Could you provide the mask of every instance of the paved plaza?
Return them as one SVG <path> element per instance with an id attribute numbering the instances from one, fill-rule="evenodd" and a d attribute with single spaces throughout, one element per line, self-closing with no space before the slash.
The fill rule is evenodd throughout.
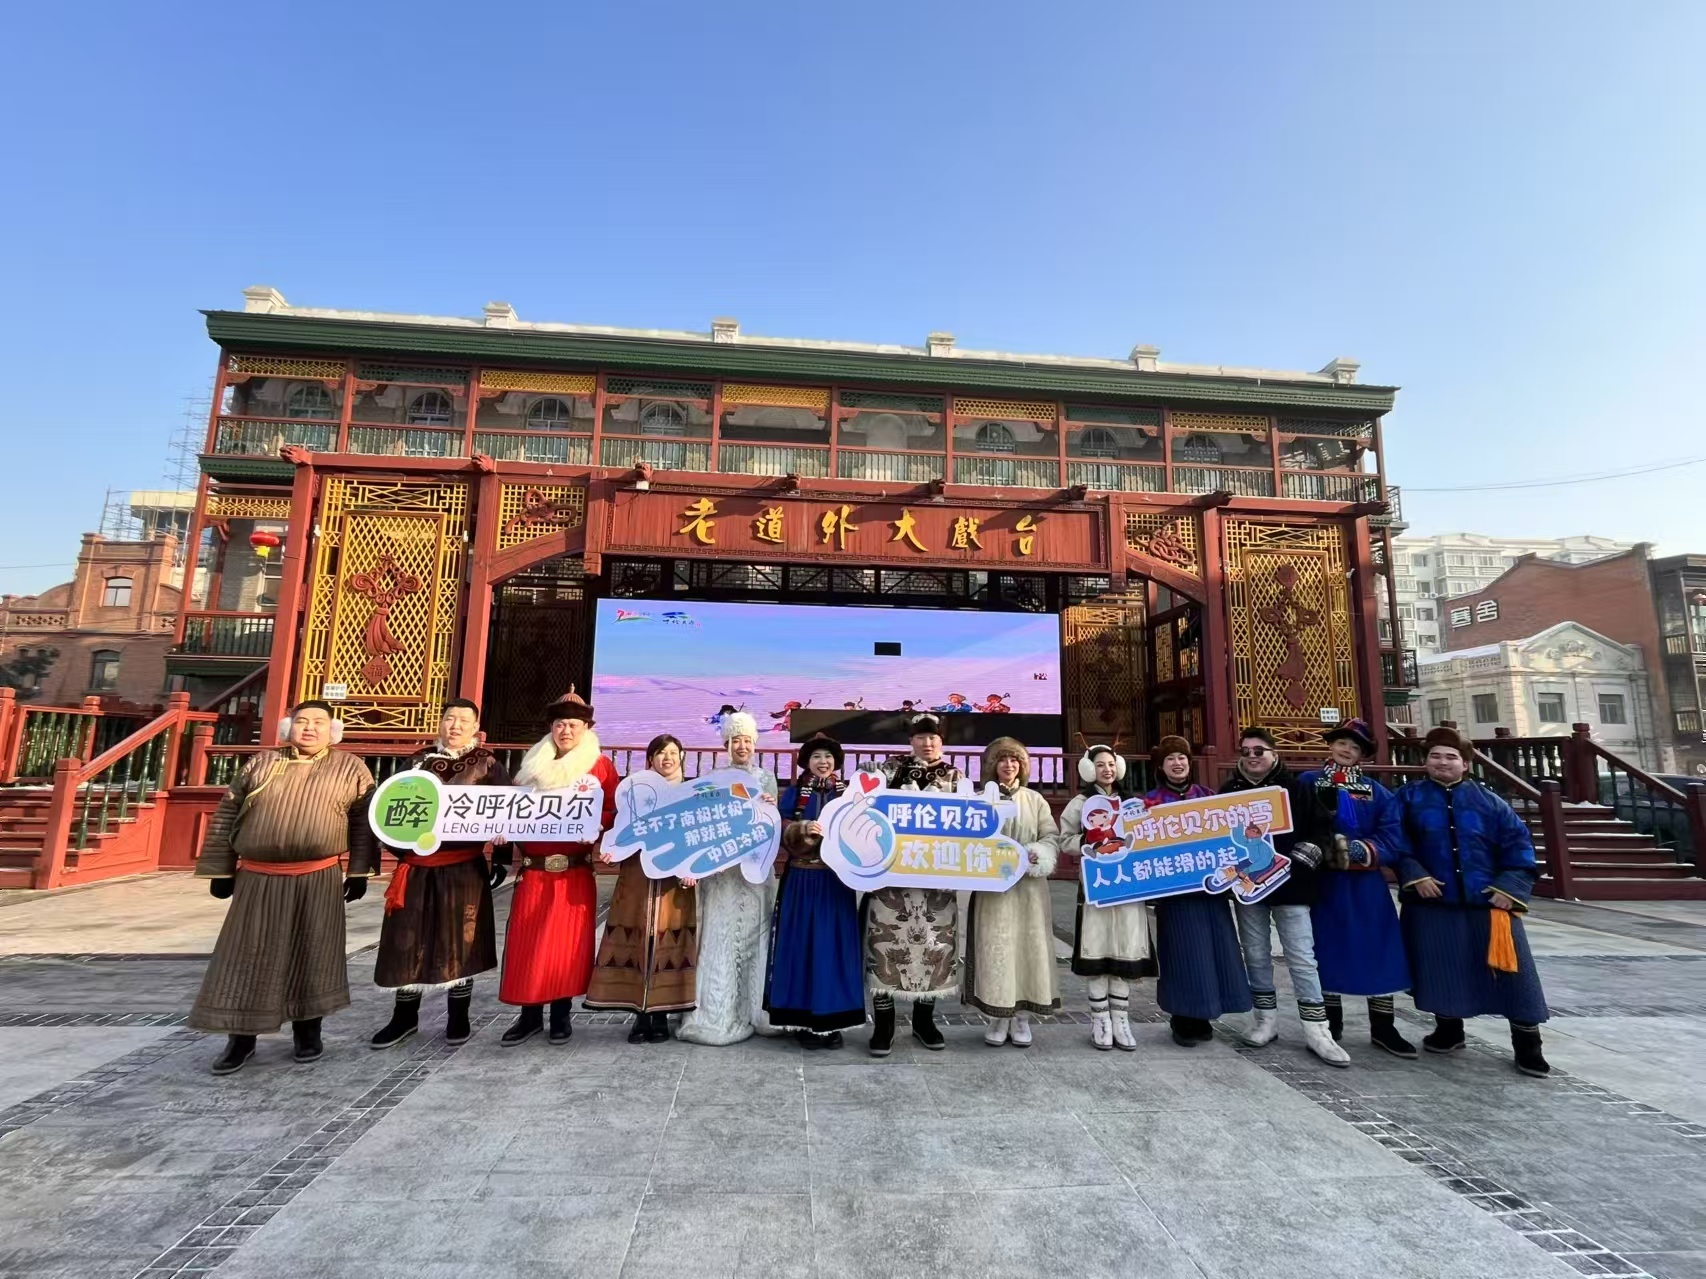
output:
<path id="1" fill-rule="evenodd" d="M 955 1015 L 940 1054 L 903 1040 L 885 1062 L 867 1057 L 861 1031 L 839 1052 L 803 1052 L 790 1040 L 755 1039 L 737 1047 L 627 1046 L 624 1016 L 578 1016 L 571 1045 L 500 1049 L 494 979 L 477 983 L 474 1039 L 458 1049 L 442 1044 L 443 1004 L 429 999 L 421 1035 L 388 1054 L 369 1051 L 365 1038 L 386 1020 L 389 996 L 371 986 L 377 902 L 351 908 L 352 1009 L 327 1020 L 327 1056 L 309 1067 L 290 1063 L 288 1035 L 264 1039 L 254 1063 L 230 1079 L 207 1074 L 221 1042 L 181 1028 L 223 908 L 197 882 L 160 876 L 44 896 L 4 895 L 0 913 L 0 1276 L 123 1277 L 198 1273 L 276 1279 L 484 1276 L 1152 1276 L 1705 1277 L 1706 1265 L 1706 910 L 1690 906 L 1537 904 L 1531 935 L 1555 1014 L 1545 1038 L 1555 1077 L 1539 1082 L 1515 1074 L 1501 1025 L 1473 1023 L 1481 1042 L 1454 1058 L 1401 1062 L 1369 1047 L 1357 1002 L 1347 1000 L 1350 1070 L 1330 1070 L 1305 1053 L 1290 1009 L 1277 1044 L 1244 1051 L 1227 1023 L 1214 1044 L 1187 1052 L 1170 1043 L 1146 982 L 1133 1002 L 1138 1052 L 1092 1051 L 1083 983 L 1062 970 L 1067 1005 L 1026 1050 L 985 1048 L 976 1018 Z M 1070 934 L 1071 886 L 1055 885 L 1057 931 Z M 1412 1039 L 1427 1027 L 1399 1001 Z"/>

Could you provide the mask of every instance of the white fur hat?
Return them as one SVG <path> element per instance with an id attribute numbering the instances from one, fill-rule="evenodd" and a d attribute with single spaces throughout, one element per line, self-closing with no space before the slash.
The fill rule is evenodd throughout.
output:
<path id="1" fill-rule="evenodd" d="M 721 719 L 721 731 L 725 745 L 736 736 L 744 735 L 749 736 L 756 742 L 758 735 L 758 726 L 752 714 L 742 711 L 724 713 Z"/>

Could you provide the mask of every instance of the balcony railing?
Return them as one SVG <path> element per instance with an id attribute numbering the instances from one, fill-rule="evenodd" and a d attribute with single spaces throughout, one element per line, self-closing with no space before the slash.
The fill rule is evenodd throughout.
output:
<path id="1" fill-rule="evenodd" d="M 1407 526 L 1402 513 L 1401 491 L 1398 486 L 1388 485 L 1386 489 L 1387 514 L 1370 517 L 1370 527 L 1390 528 L 1394 530 L 1401 530 Z M 1376 495 L 1365 500 L 1378 500 Z"/>
<path id="2" fill-rule="evenodd" d="M 616 438 L 606 437 L 601 441 L 600 464 L 607 467 L 629 467 L 637 460 L 664 469 L 706 472 L 710 469 L 710 446 L 708 442 L 654 439 Z"/>
<path id="3" fill-rule="evenodd" d="M 1067 481 L 1069 485 L 1082 485 L 1092 490 L 1135 492 L 1164 492 L 1166 488 L 1166 473 L 1163 465 L 1073 460 L 1067 462 Z"/>
<path id="4" fill-rule="evenodd" d="M 191 614 L 186 618 L 183 642 L 173 650 L 175 654 L 202 656 L 229 656 L 266 658 L 270 655 L 275 624 L 273 615 L 205 612 Z"/>
<path id="5" fill-rule="evenodd" d="M 430 458 L 444 458 L 465 456 L 462 430 L 419 427 L 350 426 L 347 451 L 354 454 Z"/>
<path id="6" fill-rule="evenodd" d="M 839 478 L 922 484 L 944 476 L 945 456 L 933 454 L 843 450 L 838 455 Z"/>
<path id="7" fill-rule="evenodd" d="M 589 465 L 592 457 L 591 437 L 554 434 L 489 432 L 475 432 L 474 451 L 497 460 L 557 464 Z"/>
<path id="8" fill-rule="evenodd" d="M 1347 502 L 1377 501 L 1379 496 L 1379 478 L 1371 474 L 1281 471 L 1282 496 L 1289 498 L 1324 501 Z"/>
<path id="9" fill-rule="evenodd" d="M 1381 655 L 1383 685 L 1388 688 L 1419 688 L 1419 674 L 1415 649 L 1396 650 L 1382 650 Z"/>
<path id="10" fill-rule="evenodd" d="M 1253 468 L 1174 466 L 1174 492 L 1204 494 L 1216 492 L 1225 492 L 1241 496 L 1272 496 L 1275 490 L 1272 468 Z"/>
<path id="11" fill-rule="evenodd" d="M 214 453 L 223 455 L 276 456 L 285 445 L 296 445 L 312 451 L 327 452 L 335 445 L 338 427 L 334 422 L 297 422 L 250 418 L 220 417 L 216 431 Z"/>
<path id="12" fill-rule="evenodd" d="M 723 473 L 768 476 L 781 476 L 792 474 L 807 478 L 827 478 L 829 474 L 829 449 L 823 447 L 742 444 L 725 442 L 720 445 L 718 456 L 718 470 Z"/>
<path id="13" fill-rule="evenodd" d="M 1059 488 L 1059 463 L 1054 459 L 1011 458 L 1003 457 L 960 456 L 955 459 L 954 482 L 967 485 L 1006 487 Z"/>

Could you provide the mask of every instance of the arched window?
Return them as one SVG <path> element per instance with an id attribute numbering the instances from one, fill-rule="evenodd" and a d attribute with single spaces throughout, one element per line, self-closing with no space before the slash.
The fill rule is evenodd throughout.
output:
<path id="1" fill-rule="evenodd" d="M 92 654 L 89 686 L 91 690 L 102 691 L 116 689 L 118 682 L 120 667 L 120 653 L 116 650 L 97 650 Z"/>
<path id="2" fill-rule="evenodd" d="M 133 582 L 129 577 L 112 577 L 105 580 L 102 602 L 102 607 L 128 607 L 131 601 Z"/>
<path id="3" fill-rule="evenodd" d="M 1078 452 L 1080 456 L 1111 459 L 1119 457 L 1119 442 L 1114 432 L 1104 427 L 1091 427 L 1080 432 L 1078 444 Z"/>
<path id="4" fill-rule="evenodd" d="M 431 391 L 416 396 L 409 402 L 406 419 L 408 425 L 427 426 L 450 426 L 452 417 L 452 406 L 450 397 L 443 392 Z"/>
<path id="5" fill-rule="evenodd" d="M 979 426 L 975 436 L 975 447 L 981 452 L 1012 453 L 1016 448 L 1016 440 L 1011 430 L 1001 423 L 990 422 Z"/>
<path id="6" fill-rule="evenodd" d="M 640 415 L 640 434 L 647 435 L 682 436 L 686 429 L 686 413 L 680 406 L 670 402 L 657 402 L 645 406 Z"/>
<path id="7" fill-rule="evenodd" d="M 536 400 L 529 406 L 526 417 L 526 425 L 529 430 L 544 431 L 563 431 L 571 428 L 571 410 L 567 402 L 561 398 L 547 397 Z"/>
<path id="8" fill-rule="evenodd" d="M 1182 462 L 1215 464 L 1222 460 L 1222 450 L 1220 444 L 1210 436 L 1199 434 L 1188 437 L 1177 449 L 1177 460 Z"/>
<path id="9" fill-rule="evenodd" d="M 287 405 L 287 415 L 292 418 L 329 419 L 335 415 L 334 403 L 331 395 L 324 387 L 310 384 L 296 387 L 289 395 Z"/>

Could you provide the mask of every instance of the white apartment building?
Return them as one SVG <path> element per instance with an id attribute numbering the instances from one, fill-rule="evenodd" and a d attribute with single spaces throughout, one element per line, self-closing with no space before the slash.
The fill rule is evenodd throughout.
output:
<path id="1" fill-rule="evenodd" d="M 1430 536 L 1405 535 L 1393 538 L 1395 585 L 1403 648 L 1414 649 L 1419 657 L 1441 652 L 1440 637 L 1444 624 L 1443 599 L 1477 591 L 1507 570 L 1519 557 L 1530 554 L 1575 565 L 1630 549 L 1636 543 L 1585 535 L 1554 539 L 1503 538 L 1468 532 L 1453 532 Z M 1382 640 L 1389 639 L 1390 625 L 1382 615 Z"/>

